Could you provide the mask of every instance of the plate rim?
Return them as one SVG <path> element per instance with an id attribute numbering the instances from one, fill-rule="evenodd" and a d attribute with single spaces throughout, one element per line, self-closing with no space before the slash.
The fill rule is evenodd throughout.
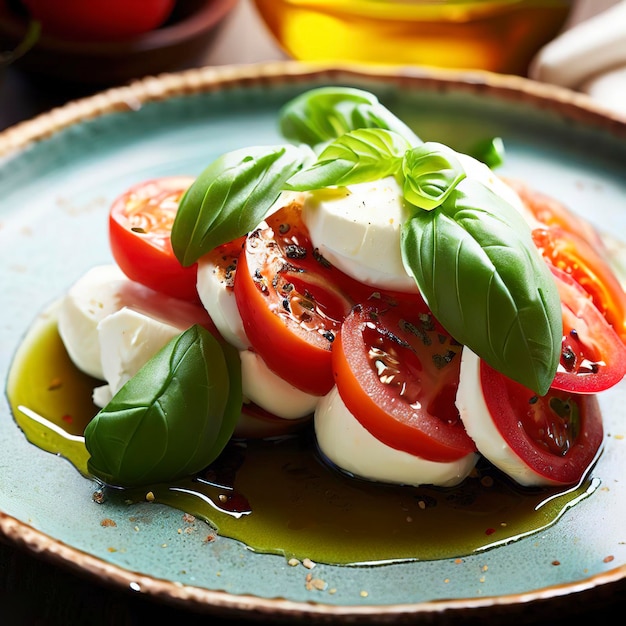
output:
<path id="1" fill-rule="evenodd" d="M 287 60 L 237 65 L 208 66 L 150 76 L 135 80 L 125 85 L 109 88 L 91 95 L 76 99 L 7 128 L 0 133 L 0 158 L 25 148 L 30 143 L 45 139 L 69 126 L 106 114 L 130 111 L 150 102 L 164 100 L 174 96 L 191 95 L 209 90 L 278 84 L 288 79 L 291 83 L 327 77 L 336 83 L 340 77 L 383 80 L 398 86 L 418 83 L 476 94 L 487 92 L 504 100 L 531 103 L 545 110 L 551 110 L 573 121 L 583 121 L 587 124 L 612 133 L 619 137 L 626 137 L 626 116 L 603 106 L 587 94 L 515 75 L 504 75 L 481 70 L 462 71 L 416 66 L 376 66 L 354 63 L 312 63 Z"/>
<path id="2" fill-rule="evenodd" d="M 357 617 L 361 623 L 394 624 L 408 623 L 417 617 L 442 618 L 456 618 L 465 613 L 471 613 L 472 617 L 479 618 L 482 612 L 491 619 L 495 617 L 506 617 L 507 613 L 518 612 L 519 606 L 534 603 L 544 605 L 551 603 L 555 608 L 566 602 L 572 595 L 585 596 L 600 589 L 603 598 L 626 588 L 626 565 L 619 566 L 575 583 L 549 586 L 531 591 L 500 596 L 485 596 L 478 598 L 443 599 L 416 603 L 360 605 L 355 604 L 335 605 L 318 602 L 300 602 L 278 597 L 266 598 L 249 594 L 231 594 L 225 591 L 183 584 L 135 572 L 113 564 L 59 541 L 0 510 L 0 532 L 14 545 L 30 553 L 76 573 L 85 574 L 94 581 L 150 596 L 157 601 L 163 601 L 201 613 L 226 615 L 230 618 L 250 618 L 253 610 L 255 619 L 285 617 L 299 622 L 304 620 L 324 623 L 332 619 L 334 623 L 351 623 Z"/>
<path id="3" fill-rule="evenodd" d="M 146 104 L 174 97 L 241 87 L 267 86 L 327 79 L 335 83 L 352 79 L 374 79 L 397 87 L 420 84 L 431 89 L 460 91 L 470 94 L 488 93 L 499 100 L 521 102 L 556 113 L 567 119 L 626 139 L 626 117 L 604 108 L 587 95 L 522 77 L 481 71 L 460 71 L 421 67 L 370 66 L 365 64 L 305 63 L 294 60 L 233 66 L 205 67 L 147 77 L 74 100 L 0 132 L 0 164 L 34 143 L 42 141 L 71 126 L 104 115 L 135 110 Z M 612 587 L 626 584 L 626 564 L 576 582 L 545 587 L 526 592 L 476 598 L 462 598 L 390 605 L 339 605 L 235 594 L 175 582 L 133 572 L 66 544 L 0 510 L 0 534 L 15 546 L 67 568 L 87 575 L 96 581 L 140 591 L 159 600 L 204 612 L 250 619 L 252 609 L 256 618 L 279 617 L 348 623 L 357 618 L 363 622 L 400 623 L 420 617 L 443 619 L 469 612 L 474 616 L 486 610 L 490 617 L 507 613 L 529 603 L 564 602 L 572 594 L 613 593 Z"/>

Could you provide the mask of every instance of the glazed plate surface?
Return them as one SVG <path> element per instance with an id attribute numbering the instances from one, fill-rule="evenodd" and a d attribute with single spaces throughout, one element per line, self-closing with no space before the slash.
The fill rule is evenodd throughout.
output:
<path id="1" fill-rule="evenodd" d="M 284 142 L 275 127 L 279 106 L 303 91 L 321 85 L 349 85 L 369 90 L 425 139 L 445 142 L 462 151 L 483 137 L 502 136 L 508 153 L 501 173 L 523 179 L 582 214 L 614 241 L 626 240 L 626 122 L 604 113 L 588 101 L 517 78 L 410 70 L 375 70 L 357 67 L 308 66 L 290 62 L 237 68 L 215 68 L 151 78 L 80 101 L 0 134 L 0 379 L 5 382 L 13 355 L 34 318 L 91 266 L 111 261 L 106 232 L 108 204 L 125 189 L 147 178 L 173 174 L 197 174 L 221 153 L 243 146 Z M 606 435 L 605 450 L 593 472 L 601 486 L 544 531 L 465 558 L 358 567 L 317 565 L 313 575 L 327 583 L 322 590 L 306 584 L 307 568 L 289 566 L 283 557 L 254 553 L 236 541 L 220 538 L 208 545 L 202 532 L 180 536 L 180 511 L 152 504 L 137 505 L 134 524 L 127 513 L 91 501 L 95 483 L 81 477 L 70 463 L 29 443 L 13 419 L 4 393 L 0 403 L 0 532 L 7 538 L 89 575 L 211 613 L 259 619 L 270 615 L 294 620 L 403 622 L 422 616 L 436 621 L 459 614 L 512 613 L 540 604 L 542 612 L 573 594 L 597 593 L 623 584 L 626 574 L 626 384 L 601 395 Z M 116 528 L 102 528 L 102 517 L 119 519 Z M 372 541 L 386 541 L 383 529 Z"/>

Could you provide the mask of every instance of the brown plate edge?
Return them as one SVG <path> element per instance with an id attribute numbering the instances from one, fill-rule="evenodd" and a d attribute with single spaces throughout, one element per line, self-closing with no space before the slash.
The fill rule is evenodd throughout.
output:
<path id="1" fill-rule="evenodd" d="M 119 567 L 61 542 L 0 511 L 0 533 L 14 545 L 41 559 L 88 577 L 99 584 L 126 590 L 131 594 L 141 593 L 155 600 L 196 612 L 224 616 L 230 619 L 266 620 L 295 622 L 347 624 L 405 624 L 416 621 L 440 625 L 457 623 L 459 618 L 470 616 L 474 619 L 489 620 L 516 617 L 516 623 L 532 623 L 556 613 L 561 617 L 569 616 L 577 607 L 584 606 L 587 611 L 594 606 L 601 607 L 605 601 L 626 591 L 626 566 L 617 567 L 577 583 L 547 587 L 524 593 L 476 598 L 463 598 L 390 605 L 332 605 L 310 602 L 297 602 L 278 597 L 266 598 L 250 595 L 236 595 L 223 591 L 210 590 L 152 577 Z M 523 605 L 523 617 L 519 612 Z"/>
<path id="2" fill-rule="evenodd" d="M 379 66 L 352 64 L 305 63 L 296 61 L 278 61 L 266 63 L 238 65 L 210 66 L 146 77 L 122 86 L 110 88 L 90 96 L 74 100 L 0 132 L 0 157 L 22 149 L 31 142 L 42 140 L 69 126 L 104 114 L 134 110 L 149 102 L 163 100 L 171 97 L 232 88 L 303 82 L 314 80 L 321 82 L 326 78 L 336 83 L 342 80 L 375 79 L 397 87 L 421 85 L 427 90 L 443 92 L 453 90 L 470 94 L 486 93 L 503 101 L 527 102 L 537 108 L 548 110 L 574 121 L 605 130 L 619 137 L 626 137 L 626 117 L 603 107 L 586 94 L 512 75 L 503 75 L 482 71 L 460 71 L 414 66 Z"/>

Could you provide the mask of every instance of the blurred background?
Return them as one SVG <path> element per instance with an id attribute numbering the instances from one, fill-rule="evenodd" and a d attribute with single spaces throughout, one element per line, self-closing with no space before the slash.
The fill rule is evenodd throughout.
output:
<path id="1" fill-rule="evenodd" d="M 144 0 L 135 3 L 119 0 L 0 0 L 0 130 L 70 100 L 147 75 L 207 65 L 244 64 L 285 59 L 426 65 L 459 69 L 483 70 L 525 76 L 587 92 L 609 108 L 626 115 L 626 11 L 624 0 L 422 0 Z"/>

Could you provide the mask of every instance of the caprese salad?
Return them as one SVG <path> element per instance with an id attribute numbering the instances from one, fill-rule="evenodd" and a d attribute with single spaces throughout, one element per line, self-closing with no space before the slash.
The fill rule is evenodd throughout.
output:
<path id="1" fill-rule="evenodd" d="M 91 473 L 106 484 L 127 487 L 169 480 L 198 472 L 217 458 L 231 437 L 276 437 L 303 427 L 312 427 L 322 456 L 342 471 L 367 480 L 412 485 L 452 486 L 464 481 L 481 455 L 521 485 L 564 485 L 577 483 L 596 459 L 603 443 L 603 425 L 596 395 L 620 382 L 626 373 L 626 296 L 592 227 L 557 202 L 516 181 L 502 179 L 482 161 L 438 143 L 422 141 L 370 93 L 352 88 L 320 88 L 304 93 L 281 109 L 278 125 L 289 144 L 240 149 L 221 156 L 196 177 L 181 176 L 142 181 L 121 195 L 110 208 L 109 235 L 114 264 L 90 269 L 63 297 L 58 322 L 60 335 L 75 366 L 104 382 L 94 390 L 94 403 L 102 408 L 84 431 Z"/>

